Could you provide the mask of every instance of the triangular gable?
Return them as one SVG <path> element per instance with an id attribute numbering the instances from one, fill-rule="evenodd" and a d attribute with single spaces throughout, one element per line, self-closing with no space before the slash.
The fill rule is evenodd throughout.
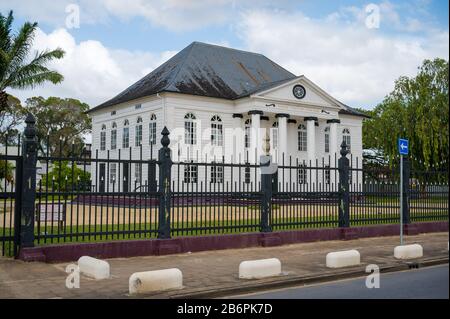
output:
<path id="1" fill-rule="evenodd" d="M 262 97 L 264 98 L 293 103 L 306 104 L 310 104 L 322 106 L 335 107 L 341 109 L 346 109 L 346 107 L 340 102 L 327 93 L 314 83 L 302 75 L 292 80 L 252 94 L 251 97 Z M 305 96 L 301 99 L 296 98 L 293 93 L 293 89 L 297 85 L 301 85 L 305 88 L 306 92 Z"/>

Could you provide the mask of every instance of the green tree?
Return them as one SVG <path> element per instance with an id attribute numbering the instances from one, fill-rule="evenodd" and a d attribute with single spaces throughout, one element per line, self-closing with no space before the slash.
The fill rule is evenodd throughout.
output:
<path id="1" fill-rule="evenodd" d="M 55 84 L 59 83 L 63 80 L 63 76 L 57 72 L 46 67 L 49 62 L 55 59 L 61 59 L 64 55 L 64 51 L 59 48 L 51 51 L 47 50 L 40 52 L 36 52 L 34 56 L 29 59 L 35 32 L 38 26 L 36 22 L 32 23 L 28 22 L 24 23 L 17 32 L 13 32 L 11 28 L 14 19 L 12 10 L 8 15 L 4 17 L 0 12 L 0 111 L 7 107 L 8 94 L 4 91 L 8 88 L 13 89 L 29 89 L 49 81 Z"/>
<path id="2" fill-rule="evenodd" d="M 37 133 L 42 149 L 49 152 L 51 156 L 75 156 L 79 155 L 83 145 L 83 135 L 90 132 L 92 126 L 91 119 L 85 112 L 89 109 L 89 105 L 78 100 L 69 98 L 63 99 L 56 97 L 50 97 L 46 99 L 42 97 L 31 97 L 25 103 L 25 110 L 35 116 Z"/>
<path id="3" fill-rule="evenodd" d="M 69 192 L 73 190 L 79 190 L 88 191 L 90 188 L 90 173 L 78 167 L 75 163 L 71 164 L 67 161 L 54 161 L 52 167 L 52 169 L 46 174 L 42 176 L 41 182 L 43 187 L 51 189 L 54 191 L 65 192 Z"/>
<path id="4" fill-rule="evenodd" d="M 394 89 L 387 97 L 368 114 L 372 117 L 363 123 L 363 144 L 365 149 L 371 148 L 380 150 L 391 164 L 398 159 L 397 140 L 400 136 L 410 140 L 410 156 L 414 169 L 427 169 L 431 167 L 447 167 L 447 161 L 449 154 L 449 71 L 448 61 L 437 58 L 433 60 L 425 60 L 419 68 L 418 74 L 413 78 L 402 76 L 396 81 Z"/>
<path id="5" fill-rule="evenodd" d="M 18 129 L 19 125 L 23 123 L 24 115 L 24 109 L 21 104 L 19 99 L 9 94 L 7 102 L 7 107 L 0 110 L 0 144 L 16 145 L 18 140 L 19 131 Z"/>
<path id="6" fill-rule="evenodd" d="M 8 183 L 14 183 L 14 175 L 15 169 L 14 165 L 6 160 L 0 160 L 0 190 L 3 190 L 4 183 L 5 179 Z"/>

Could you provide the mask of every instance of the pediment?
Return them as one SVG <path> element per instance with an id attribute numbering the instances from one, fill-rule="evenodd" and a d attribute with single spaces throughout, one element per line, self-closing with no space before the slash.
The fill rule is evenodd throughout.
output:
<path id="1" fill-rule="evenodd" d="M 307 104 L 332 107 L 338 108 L 342 108 L 342 104 L 327 93 L 326 92 L 304 76 L 301 76 L 293 80 L 256 93 L 251 96 L 256 97 L 260 97 L 271 100 L 303 104 Z M 305 89 L 305 94 L 303 98 L 297 98 L 294 94 L 294 88 L 299 85 Z"/>

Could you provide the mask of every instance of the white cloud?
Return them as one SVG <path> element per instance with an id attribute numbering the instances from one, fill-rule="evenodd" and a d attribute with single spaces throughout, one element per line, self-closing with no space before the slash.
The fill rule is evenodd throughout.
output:
<path id="1" fill-rule="evenodd" d="M 80 12 L 80 18 L 81 24 L 89 24 L 104 23 L 108 21 L 109 15 L 105 9 L 102 1 L 96 0 L 22 0 L 18 1 L 0 1 L 0 10 L 4 15 L 7 10 L 14 10 L 14 16 L 21 16 L 28 20 L 35 21 L 48 24 L 54 27 L 65 27 L 66 17 L 70 14 L 66 11 L 66 7 L 70 4 L 75 4 L 79 6 Z"/>
<path id="2" fill-rule="evenodd" d="M 356 20 L 342 19 L 339 13 L 332 14 L 323 19 L 312 19 L 300 13 L 293 13 L 281 11 L 258 10 L 243 13 L 239 29 L 242 39 L 249 50 L 262 53 L 298 75 L 303 74 L 309 78 L 342 102 L 355 106 L 369 107 L 381 101 L 384 96 L 393 89 L 395 79 L 402 75 L 414 75 L 423 59 L 438 57 L 448 58 L 449 51 L 448 47 L 449 31 L 429 29 L 424 36 L 404 34 L 393 36 L 386 35 L 375 29 L 368 29 Z M 393 13 L 391 19 L 396 20 Z"/>
<path id="3" fill-rule="evenodd" d="M 138 0 L 103 0 L 103 4 L 109 13 L 120 18 L 129 18 L 139 16 L 144 18 L 154 25 L 163 27 L 173 31 L 183 31 L 195 29 L 206 26 L 221 24 L 228 20 L 231 16 L 231 12 L 226 8 L 231 9 L 234 1 L 230 0 L 199 0 L 195 1 L 175 0 L 156 0 L 152 1 Z"/>
<path id="4" fill-rule="evenodd" d="M 224 23 L 234 16 L 232 12 L 235 7 L 235 0 L 198 0 L 194 1 L 178 0 L 97 0 L 22 0 L 18 1 L 0 2 L 0 11 L 13 9 L 16 14 L 32 20 L 48 24 L 54 27 L 66 27 L 65 22 L 67 15 L 66 6 L 73 3 L 79 6 L 81 24 L 94 24 L 111 22 L 110 17 L 117 17 L 123 20 L 139 17 L 146 19 L 152 25 L 165 28 L 174 31 L 188 31 L 210 25 L 218 25 Z"/>
<path id="5" fill-rule="evenodd" d="M 68 15 L 65 8 L 70 4 L 75 4 L 79 6 L 80 16 L 80 24 L 94 24 L 113 23 L 112 18 L 118 18 L 122 20 L 127 20 L 139 17 L 144 19 L 153 26 L 160 27 L 173 31 L 180 32 L 190 31 L 208 26 L 222 26 L 236 20 L 238 11 L 246 8 L 274 6 L 273 1 L 269 0 L 163 0 L 42 0 L 10 0 L 0 2 L 0 11 L 14 10 L 15 14 L 30 20 L 44 23 L 56 28 L 66 27 L 65 22 Z M 289 0 L 277 0 L 276 5 L 281 6 L 292 6 Z"/>
<path id="6" fill-rule="evenodd" d="M 111 98 L 164 62 L 177 52 L 167 51 L 156 53 L 110 49 L 106 47 L 99 41 L 90 40 L 77 43 L 71 34 L 66 29 L 59 29 L 47 34 L 38 28 L 33 49 L 39 50 L 61 48 L 67 52 L 64 58 L 51 63 L 50 67 L 60 72 L 65 78 L 61 84 L 55 85 L 49 83 L 31 90 L 20 91 L 16 90 L 8 91 L 23 101 L 28 97 L 40 95 L 46 97 L 50 96 L 69 97 L 75 98 L 94 106 Z"/>

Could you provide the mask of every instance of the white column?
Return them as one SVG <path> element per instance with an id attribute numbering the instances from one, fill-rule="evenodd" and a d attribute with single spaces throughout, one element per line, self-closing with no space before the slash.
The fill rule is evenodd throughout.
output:
<path id="1" fill-rule="evenodd" d="M 258 162 L 259 157 L 261 154 L 261 145 L 262 141 L 260 135 L 260 117 L 262 113 L 262 111 L 251 111 L 250 110 L 249 115 L 251 115 L 251 132 L 250 149 L 249 156 L 250 154 L 249 162 L 251 163 L 255 163 L 255 158 L 257 159 L 256 161 Z"/>
<path id="2" fill-rule="evenodd" d="M 311 161 L 311 164 L 314 165 L 316 157 L 316 150 L 315 131 L 315 121 L 317 121 L 317 117 L 306 117 L 305 120 L 307 124 L 307 150 L 308 160 Z"/>
<path id="3" fill-rule="evenodd" d="M 308 161 L 307 165 L 312 167 L 316 167 L 316 125 L 317 117 L 305 117 L 306 125 L 306 131 L 307 139 L 306 139 L 308 155 Z M 317 170 L 312 168 L 309 172 L 310 176 L 308 176 L 308 184 L 310 180 L 312 183 L 311 188 L 312 186 L 314 190 L 316 186 L 317 176 Z"/>
<path id="4" fill-rule="evenodd" d="M 338 132 L 338 127 L 341 120 L 335 119 L 331 119 L 326 122 L 330 125 L 329 138 L 329 145 L 330 163 L 330 167 L 337 167 L 337 160 L 339 159 L 339 155 Z M 330 181 L 332 189 L 337 190 L 338 178 L 339 178 L 335 171 L 332 170 L 330 173 Z"/>
<path id="5" fill-rule="evenodd" d="M 338 134 L 338 126 L 340 122 L 340 120 L 334 119 L 326 121 L 330 124 L 329 146 L 331 161 L 333 162 L 336 155 L 336 159 L 337 159 L 339 155 Z"/>
<path id="6" fill-rule="evenodd" d="M 233 139 L 229 145 L 233 148 L 229 150 L 232 152 L 234 163 L 244 162 L 245 158 L 245 134 L 242 120 L 243 116 L 240 114 L 233 114 L 233 130 L 234 134 Z M 225 153 L 225 157 L 229 156 L 230 154 Z M 226 139 L 229 137 L 225 136 L 223 137 Z"/>
<path id="7" fill-rule="evenodd" d="M 283 153 L 284 155 L 284 162 L 288 164 L 287 142 L 287 120 L 289 116 L 288 114 L 277 114 L 276 116 L 278 119 L 278 162 L 281 166 L 283 162 Z"/>

